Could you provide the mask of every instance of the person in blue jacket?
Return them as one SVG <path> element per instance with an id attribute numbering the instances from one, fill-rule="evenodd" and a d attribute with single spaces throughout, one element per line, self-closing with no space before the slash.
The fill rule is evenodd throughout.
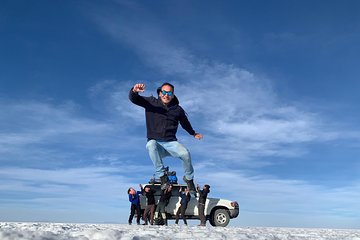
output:
<path id="1" fill-rule="evenodd" d="M 155 96 L 145 97 L 138 94 L 145 91 L 145 84 L 139 83 L 135 84 L 130 90 L 129 94 L 129 98 L 131 102 L 145 109 L 147 136 L 148 140 L 146 146 L 147 150 L 155 168 L 155 177 L 160 178 L 163 190 L 166 187 L 167 179 L 163 162 L 163 158 L 169 156 L 181 158 L 184 171 L 184 175 L 183 179 L 187 184 L 190 192 L 195 192 L 195 186 L 193 181 L 194 175 L 194 171 L 191 159 L 190 152 L 182 144 L 177 141 L 176 135 L 179 123 L 188 133 L 198 140 L 202 139 L 202 135 L 194 131 L 183 108 L 179 105 L 179 101 L 175 95 L 174 91 L 174 87 L 172 84 L 165 82 L 157 89 L 158 98 L 153 97 Z"/>
<path id="2" fill-rule="evenodd" d="M 139 185 L 141 190 L 142 191 L 137 191 L 133 188 L 131 186 L 128 190 L 129 200 L 131 203 L 130 211 L 130 215 L 128 221 L 129 225 L 133 224 L 132 223 L 132 221 L 136 210 L 137 218 L 137 225 L 140 225 L 141 214 L 140 199 L 139 195 L 142 194 L 143 194 L 143 189 L 141 184 Z"/>

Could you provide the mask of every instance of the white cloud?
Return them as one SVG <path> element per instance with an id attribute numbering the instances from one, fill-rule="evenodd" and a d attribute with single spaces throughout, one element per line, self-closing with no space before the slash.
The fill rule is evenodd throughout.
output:
<path id="1" fill-rule="evenodd" d="M 131 158 L 131 151 L 138 145 L 144 145 L 144 139 L 140 136 L 129 134 L 128 128 L 125 128 L 121 118 L 119 122 L 112 121 L 111 115 L 105 116 L 96 119 L 89 116 L 83 116 L 76 105 L 72 104 L 54 104 L 43 102 L 27 101 L 11 102 L 0 102 L 0 107 L 7 113 L 0 116 L 0 124 L 4 126 L 3 130 L 0 134 L 0 162 L 6 166 L 12 166 L 16 165 L 40 168 L 82 166 L 85 164 L 98 165 L 109 164 L 104 159 L 100 161 L 96 156 L 107 154 L 115 154 L 119 157 L 117 161 L 111 161 L 111 164 L 116 164 L 122 161 L 129 161 Z"/>
<path id="2" fill-rule="evenodd" d="M 265 175 L 254 175 L 238 170 L 229 171 L 225 172 L 221 170 L 215 171 L 208 167 L 206 171 L 201 171 L 202 175 L 197 175 L 198 182 L 202 185 L 207 183 L 211 185 L 211 191 L 209 197 L 220 196 L 226 196 L 229 200 L 240 201 L 241 216 L 248 215 L 258 215 L 257 222 L 253 224 L 258 226 L 262 224 L 261 217 L 274 216 L 281 215 L 295 226 L 306 225 L 306 222 L 302 219 L 309 219 L 309 216 L 317 217 L 327 219 L 339 218 L 346 222 L 351 222 L 355 223 L 359 219 L 360 209 L 360 205 L 357 200 L 360 196 L 359 189 L 359 184 L 355 182 L 345 187 L 327 187 L 320 185 L 315 185 L 306 181 L 280 179 Z M 332 221 L 325 221 L 323 226 L 329 226 Z M 318 226 L 322 223 L 312 223 L 308 226 Z"/>
<path id="3" fill-rule="evenodd" d="M 0 192 L 2 197 L 0 200 L 2 206 L 0 211 L 7 214 L 2 214 L 3 220 L 12 221 L 16 220 L 31 221 L 64 221 L 93 222 L 116 221 L 125 222 L 128 212 L 123 210 L 128 209 L 127 189 L 131 186 L 138 189 L 138 182 L 135 174 L 133 179 L 128 173 L 136 170 L 138 175 L 143 170 L 136 165 L 125 164 L 121 167 L 91 167 L 59 169 L 51 169 L 47 170 L 43 169 L 18 168 L 16 167 L 0 169 L 0 178 L 2 183 L 0 186 Z"/>
<path id="4" fill-rule="evenodd" d="M 137 107 L 131 103 L 128 97 L 129 92 L 131 88 L 136 82 L 124 81 L 119 82 L 114 80 L 107 80 L 99 82 L 89 89 L 90 96 L 95 106 L 98 110 L 103 112 L 107 115 L 111 116 L 111 119 L 114 119 L 113 124 L 116 124 L 116 122 L 121 122 L 121 125 L 133 125 L 134 123 L 137 125 L 144 125 L 144 109 Z"/>
<path id="5" fill-rule="evenodd" d="M 84 118 L 78 115 L 76 107 L 68 104 L 62 105 L 54 105 L 42 102 L 37 102 L 33 101 L 25 102 L 20 101 L 20 102 L 5 103 L 0 103 L 2 109 L 6 110 L 7 114 L 2 116 L 0 120 L 6 126 L 6 130 L 1 139 L 2 143 L 17 144 L 21 144 L 37 142 L 41 141 L 47 138 L 49 139 L 55 136 L 75 134 L 89 134 L 98 132 L 109 131 L 110 127 L 103 122 L 97 122 L 91 119 Z"/>

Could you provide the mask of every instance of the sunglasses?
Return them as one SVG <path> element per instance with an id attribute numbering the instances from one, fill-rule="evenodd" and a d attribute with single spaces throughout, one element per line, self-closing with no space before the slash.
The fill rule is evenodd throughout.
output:
<path id="1" fill-rule="evenodd" d="M 161 92 L 164 97 L 166 94 L 170 97 L 174 94 L 173 93 L 172 91 L 168 91 L 162 90 Z"/>

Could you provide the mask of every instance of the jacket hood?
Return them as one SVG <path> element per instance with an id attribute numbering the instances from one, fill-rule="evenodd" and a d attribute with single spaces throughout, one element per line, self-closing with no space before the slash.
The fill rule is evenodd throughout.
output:
<path id="1" fill-rule="evenodd" d="M 175 104 L 173 105 L 178 105 L 179 103 L 179 101 L 177 97 L 176 96 L 175 94 L 174 97 L 170 103 L 171 105 Z"/>

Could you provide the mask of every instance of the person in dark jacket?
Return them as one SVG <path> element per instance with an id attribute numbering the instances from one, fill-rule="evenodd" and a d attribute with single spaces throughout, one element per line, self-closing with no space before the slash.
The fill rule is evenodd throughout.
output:
<path id="1" fill-rule="evenodd" d="M 155 205 L 155 199 L 154 194 L 156 191 L 152 189 L 148 186 L 146 186 L 144 190 L 147 201 L 147 204 L 145 208 L 144 215 L 143 214 L 144 225 L 148 225 L 148 217 L 150 217 L 150 225 L 153 225 L 154 221 Z"/>
<path id="2" fill-rule="evenodd" d="M 164 225 L 167 225 L 166 208 L 166 207 L 168 204 L 172 195 L 172 185 L 170 184 L 163 190 L 162 190 L 158 204 L 156 208 L 155 216 L 155 220 L 158 225 L 159 223 L 159 216 L 161 213 L 161 216 L 164 222 Z"/>
<path id="3" fill-rule="evenodd" d="M 181 199 L 180 202 L 180 206 L 177 211 L 176 213 L 176 217 L 175 224 L 178 224 L 179 220 L 179 217 L 180 213 L 183 220 L 185 225 L 187 225 L 187 223 L 185 213 L 189 202 L 191 198 L 191 196 L 188 189 L 186 187 L 185 191 L 182 191 L 182 188 L 179 189 Z"/>
<path id="4" fill-rule="evenodd" d="M 190 123 L 184 110 L 179 104 L 178 100 L 174 93 L 174 86 L 169 83 L 164 83 L 157 89 L 158 99 L 152 96 L 148 97 L 144 97 L 138 94 L 145 91 L 145 84 L 139 83 L 133 86 L 129 93 L 129 98 L 131 102 L 145 109 L 147 134 L 147 142 L 146 147 L 155 168 L 155 177 L 160 178 L 162 185 L 162 190 L 166 186 L 167 178 L 165 174 L 165 168 L 163 162 L 163 158 L 169 156 L 180 158 L 182 161 L 184 172 L 183 180 L 187 183 L 188 187 L 191 192 L 195 192 L 195 186 L 193 181 L 194 175 L 194 171 L 191 160 L 190 152 L 181 144 L 177 140 L 176 135 L 179 123 L 189 134 L 194 136 L 197 139 L 202 139 L 202 135 L 195 132 Z"/>
<path id="5" fill-rule="evenodd" d="M 128 221 L 129 225 L 133 224 L 132 223 L 132 221 L 136 210 L 137 218 L 137 224 L 140 225 L 141 214 L 140 199 L 139 195 L 143 193 L 143 189 L 141 184 L 139 185 L 141 190 L 142 191 L 137 191 L 133 188 L 131 186 L 128 190 L 129 200 L 131 202 L 130 215 Z"/>
<path id="6" fill-rule="evenodd" d="M 206 220 L 205 209 L 205 205 L 208 193 L 210 193 L 210 186 L 206 184 L 205 184 L 202 191 L 201 189 L 200 191 L 200 187 L 201 186 L 197 185 L 197 193 L 199 194 L 198 205 L 198 210 L 200 221 L 200 225 L 198 226 L 206 226 Z"/>

